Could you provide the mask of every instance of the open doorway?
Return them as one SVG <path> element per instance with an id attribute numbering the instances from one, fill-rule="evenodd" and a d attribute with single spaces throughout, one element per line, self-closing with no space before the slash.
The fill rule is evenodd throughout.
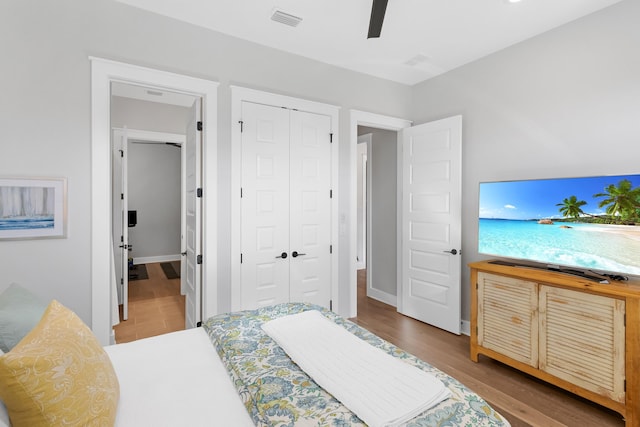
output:
<path id="1" fill-rule="evenodd" d="M 397 233 L 398 221 L 397 217 L 398 207 L 397 193 L 398 159 L 398 131 L 411 125 L 410 121 L 359 111 L 352 110 L 350 120 L 352 148 L 352 175 L 353 215 L 351 220 L 353 259 L 350 292 L 350 317 L 357 317 L 358 284 L 365 281 L 364 290 L 368 296 L 396 307 L 398 275 Z M 363 164 L 362 148 L 358 148 L 361 144 L 367 144 L 367 148 L 364 177 L 358 163 Z M 357 206 L 366 197 L 365 216 Z M 360 260 L 359 249 L 365 240 L 362 258 L 365 264 L 364 269 Z M 366 185 L 365 195 L 358 196 L 363 190 L 358 191 L 358 185 Z"/>
<path id="2" fill-rule="evenodd" d="M 360 282 L 364 279 L 365 283 L 359 283 L 360 289 L 364 288 L 367 296 L 393 306 L 397 306 L 397 247 L 395 243 L 398 239 L 397 234 L 397 145 L 398 135 L 397 131 L 363 126 L 358 126 L 358 192 L 357 259 L 358 277 Z"/>
<path id="3" fill-rule="evenodd" d="M 199 187 L 189 187 L 188 198 L 201 214 L 201 223 L 196 234 L 202 234 L 202 241 L 192 239 L 198 243 L 195 247 L 188 246 L 186 258 L 195 261 L 191 264 L 190 276 L 194 279 L 189 290 L 195 297 L 189 311 L 193 311 L 195 322 L 218 313 L 217 244 L 217 182 L 217 82 L 90 56 L 91 67 L 91 270 L 92 330 L 102 345 L 116 343 L 112 326 L 118 322 L 117 298 L 111 227 L 111 84 L 115 82 L 130 83 L 195 96 L 200 99 L 200 105 L 194 105 L 194 117 L 201 117 L 196 130 L 196 123 L 189 127 L 187 138 L 187 148 L 197 142 L 201 148 L 201 157 L 187 157 L 201 168 Z M 187 219 L 187 224 L 199 222 L 189 220 L 198 217 L 191 214 Z M 204 195 L 195 200 L 196 194 Z"/>
<path id="4" fill-rule="evenodd" d="M 112 151 L 112 227 L 116 281 L 118 285 L 119 323 L 115 328 L 115 341 L 119 343 L 184 329 L 185 325 L 186 285 L 183 280 L 185 269 L 181 259 L 186 250 L 186 182 L 187 170 L 185 142 L 185 132 L 190 119 L 190 106 L 196 102 L 197 97 L 122 83 L 113 83 L 111 97 L 111 123 L 113 127 Z"/>

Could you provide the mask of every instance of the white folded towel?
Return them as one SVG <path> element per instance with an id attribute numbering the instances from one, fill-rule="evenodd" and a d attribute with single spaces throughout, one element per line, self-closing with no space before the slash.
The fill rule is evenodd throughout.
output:
<path id="1" fill-rule="evenodd" d="M 362 420 L 371 427 L 386 426 L 397 426 L 410 420 L 450 396 L 450 392 L 441 381 L 430 374 L 374 347 L 325 317 L 320 312 L 313 310 L 272 320 L 262 325 L 263 330 L 282 347 L 292 360 L 318 384 L 331 394 Z"/>

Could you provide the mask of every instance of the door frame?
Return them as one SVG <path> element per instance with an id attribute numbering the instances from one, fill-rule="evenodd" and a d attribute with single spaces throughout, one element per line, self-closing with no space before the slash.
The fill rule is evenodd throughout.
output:
<path id="1" fill-rule="evenodd" d="M 203 206 L 203 257 L 203 317 L 209 317 L 217 312 L 217 94 L 218 82 L 193 77 L 90 56 L 91 75 L 91 272 L 92 330 L 102 345 L 115 343 L 113 325 L 117 319 L 117 307 L 113 308 L 113 300 L 117 300 L 114 275 L 110 263 L 112 249 L 111 238 L 111 126 L 110 122 L 111 82 L 119 82 L 183 93 L 202 98 L 203 144 L 203 186 L 206 191 Z"/>
<path id="2" fill-rule="evenodd" d="M 329 116 L 331 120 L 332 145 L 331 150 L 331 184 L 333 191 L 333 200 L 331 208 L 331 240 L 333 246 L 331 268 L 331 299 L 334 312 L 339 306 L 339 290 L 338 263 L 340 259 L 338 246 L 339 234 L 338 208 L 339 194 L 339 115 L 340 107 L 333 105 L 237 86 L 231 85 L 231 172 L 231 252 L 230 256 L 231 270 L 231 311 L 240 306 L 241 296 L 241 270 L 240 266 L 241 248 L 241 202 L 240 198 L 241 184 L 241 148 L 242 138 L 241 131 L 242 111 L 242 101 L 291 109 Z"/>
<path id="3" fill-rule="evenodd" d="M 364 126 L 394 131 L 398 132 L 398 174 L 401 179 L 402 166 L 400 130 L 412 126 L 412 121 L 358 110 L 350 110 L 350 155 L 351 161 L 350 188 L 352 197 L 349 198 L 350 214 L 349 223 L 350 227 L 349 264 L 349 310 L 346 317 L 357 317 L 357 207 L 356 203 L 357 187 L 357 162 L 358 126 Z M 402 291 L 402 268 L 397 268 L 398 286 L 397 295 Z M 398 251 L 397 258 L 398 265 L 402 265 L 401 251 Z M 401 191 L 402 180 L 398 178 L 398 191 Z M 401 248 L 401 235 L 398 235 L 397 246 Z M 400 200 L 398 200 L 397 212 L 400 212 Z M 398 218 L 398 226 L 400 226 L 401 218 Z"/>

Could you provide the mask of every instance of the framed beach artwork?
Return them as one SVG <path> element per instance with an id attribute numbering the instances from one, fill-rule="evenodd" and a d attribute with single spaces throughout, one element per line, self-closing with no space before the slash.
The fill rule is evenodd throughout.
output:
<path id="1" fill-rule="evenodd" d="M 66 238 L 66 178 L 38 178 L 0 177 L 0 240 L 14 240 L 52 238 Z"/>

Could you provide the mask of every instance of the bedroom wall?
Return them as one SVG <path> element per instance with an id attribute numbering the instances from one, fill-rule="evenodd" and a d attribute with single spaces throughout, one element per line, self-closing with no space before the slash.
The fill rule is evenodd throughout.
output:
<path id="1" fill-rule="evenodd" d="M 146 101 L 118 96 L 111 96 L 111 123 L 112 127 L 122 127 L 126 126 L 131 129 L 181 134 L 185 134 L 187 120 L 189 112 L 189 108 L 180 106 Z"/>
<path id="2" fill-rule="evenodd" d="M 349 219 L 350 179 L 349 109 L 356 109 L 398 117 L 408 117 L 411 93 L 409 87 L 356 73 L 237 39 L 108 0 L 58 0 L 54 2 L 35 0 L 3 0 L 0 4 L 0 52 L 4 66 L 0 68 L 0 80 L 4 82 L 0 108 L 0 138 L 2 146 L 0 169 L 2 175 L 63 176 L 68 178 L 68 235 L 66 239 L 28 241 L 0 242 L 1 288 L 14 281 L 35 290 L 45 298 L 55 298 L 78 313 L 85 322 L 91 325 L 90 236 L 90 64 L 87 56 L 96 56 L 213 80 L 220 82 L 218 110 L 218 169 L 219 173 L 218 254 L 219 308 L 229 307 L 230 297 L 230 226 L 230 143 L 231 139 L 230 84 L 249 87 L 341 106 L 339 139 L 340 149 L 339 216 Z M 348 290 L 350 230 L 347 225 L 338 241 L 341 303 L 348 307 Z"/>
<path id="3" fill-rule="evenodd" d="M 137 226 L 129 228 L 129 243 L 133 246 L 129 256 L 134 257 L 134 263 L 154 262 L 153 258 L 164 261 L 171 259 L 179 261 L 181 249 L 181 149 L 170 145 L 130 143 L 128 149 L 129 156 L 128 209 L 137 211 Z"/>
<path id="4" fill-rule="evenodd" d="M 640 27 L 637 20 L 640 15 L 640 2 L 628 0 L 416 86 L 414 90 L 412 118 L 417 124 L 459 114 L 463 116 L 462 238 L 463 290 L 462 317 L 468 320 L 470 303 L 468 263 L 484 258 L 477 253 L 477 232 L 478 186 L 480 181 L 632 173 L 640 173 Z"/>

